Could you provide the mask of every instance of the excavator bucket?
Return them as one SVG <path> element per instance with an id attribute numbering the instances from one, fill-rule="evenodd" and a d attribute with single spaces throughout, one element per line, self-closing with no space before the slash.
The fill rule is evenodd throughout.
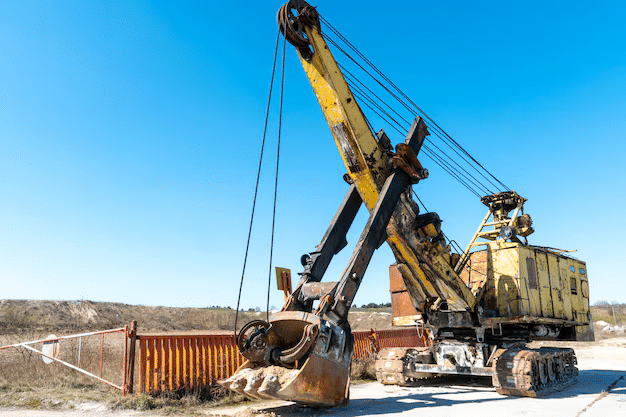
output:
<path id="1" fill-rule="evenodd" d="M 347 404 L 349 396 L 350 370 L 354 341 L 348 325 L 338 326 L 313 314 L 299 311 L 283 311 L 270 317 L 269 323 L 262 321 L 253 321 L 244 326 L 237 337 L 237 343 L 240 351 L 247 359 L 230 378 L 219 381 L 219 384 L 233 391 L 255 399 L 280 399 L 318 407 L 338 406 Z"/>

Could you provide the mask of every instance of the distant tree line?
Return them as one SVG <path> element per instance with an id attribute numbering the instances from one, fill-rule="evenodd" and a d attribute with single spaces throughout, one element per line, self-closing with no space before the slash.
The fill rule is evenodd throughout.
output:
<path id="1" fill-rule="evenodd" d="M 616 301 L 609 302 L 605 300 L 601 300 L 594 303 L 594 306 L 598 307 L 602 307 L 606 308 L 611 306 L 616 307 L 626 308 L 626 303 L 619 303 Z"/>
<path id="2" fill-rule="evenodd" d="M 232 307 L 228 306 L 224 306 L 211 305 L 213 306 L 208 306 L 207 309 L 212 310 L 234 310 Z M 261 312 L 261 308 L 257 306 L 258 307 L 248 308 L 247 310 L 243 308 L 242 307 L 239 311 L 257 312 Z M 270 310 L 276 310 L 276 306 L 271 306 Z"/>
<path id="3" fill-rule="evenodd" d="M 376 308 L 380 308 L 391 307 L 391 302 L 387 302 L 389 303 L 383 303 L 379 304 L 375 303 L 370 303 L 362 305 L 361 308 L 367 308 L 371 309 Z"/>

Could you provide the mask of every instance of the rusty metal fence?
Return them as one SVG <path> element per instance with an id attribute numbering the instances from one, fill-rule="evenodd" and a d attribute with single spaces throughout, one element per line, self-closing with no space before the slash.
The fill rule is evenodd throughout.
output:
<path id="1" fill-rule="evenodd" d="M 238 351 L 232 334 L 206 334 L 204 335 L 136 335 L 139 347 L 137 371 L 138 375 L 137 391 L 141 394 L 146 393 L 154 394 L 162 392 L 200 392 L 220 379 L 229 378 L 245 360 Z M 413 327 L 409 329 L 357 332 L 353 332 L 355 340 L 354 358 L 364 358 L 372 355 L 382 348 L 391 347 L 425 346 L 426 339 L 422 334 L 421 338 Z M 128 359 L 134 360 L 134 356 Z M 130 369 L 134 366 L 129 364 Z"/>
<path id="2" fill-rule="evenodd" d="M 359 332 L 353 332 L 355 340 L 354 353 L 353 358 L 357 359 L 369 357 L 373 354 L 377 353 L 380 349 L 394 347 L 418 347 L 427 345 L 427 335 L 425 331 L 419 332 L 414 328 L 409 328 L 405 329 L 383 330 L 374 330 Z"/>
<path id="3" fill-rule="evenodd" d="M 232 334 L 164 335 L 137 334 L 137 323 L 133 322 L 123 328 L 29 341 L 0 347 L 0 350 L 15 348 L 27 349 L 42 356 L 48 363 L 55 362 L 108 385 L 120 391 L 125 395 L 133 392 L 137 387 L 137 392 L 155 394 L 163 392 L 192 393 L 202 392 L 217 381 L 231 376 L 244 361 L 244 357 L 239 353 Z M 354 359 L 370 357 L 382 348 L 391 347 L 425 346 L 426 338 L 413 328 L 405 329 L 376 331 L 354 332 Z M 105 353 L 105 336 L 118 333 L 122 343 L 115 355 L 111 353 L 112 345 L 118 345 L 119 341 L 106 346 L 107 365 L 104 365 Z M 68 343 L 71 341 L 78 342 L 73 352 L 64 352 L 63 359 L 58 357 L 58 342 Z M 85 339 L 97 337 L 96 346 L 91 343 L 88 351 Z M 91 354 L 89 364 L 84 359 L 81 363 L 81 351 L 84 355 Z M 41 345 L 42 349 L 36 349 L 36 345 Z M 121 376 L 120 382 L 115 381 Z"/>
<path id="4" fill-rule="evenodd" d="M 188 393 L 212 385 L 216 380 L 229 377 L 243 363 L 244 358 L 239 354 L 232 335 L 189 335 L 181 336 L 159 335 L 138 335 L 139 347 L 138 382 L 138 393 L 153 393 L 183 390 Z"/>

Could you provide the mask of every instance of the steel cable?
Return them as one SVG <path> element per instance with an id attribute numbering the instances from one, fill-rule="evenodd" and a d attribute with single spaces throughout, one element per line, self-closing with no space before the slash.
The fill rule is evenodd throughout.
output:
<path id="1" fill-rule="evenodd" d="M 399 97 L 372 74 L 368 71 L 335 42 L 331 37 L 324 33 L 326 39 L 350 59 L 370 77 L 375 81 L 389 94 L 408 110 L 412 113 L 414 112 L 411 106 L 421 114 L 426 119 L 427 123 L 433 132 L 437 132 L 437 136 L 449 147 L 495 188 L 499 190 L 501 186 L 506 190 L 510 189 L 505 185 L 471 155 L 430 117 L 387 77 L 351 43 L 336 29 L 324 18 L 320 16 L 322 20 L 337 37 L 352 50 L 371 68 L 391 86 L 396 91 L 406 100 L 406 102 Z M 500 186 L 496 185 L 485 173 L 495 180 Z M 462 155 L 466 155 L 475 165 L 473 165 Z M 489 187 L 482 186 L 488 190 Z M 477 168 L 480 167 L 482 171 Z"/>
<path id="2" fill-rule="evenodd" d="M 276 214 L 278 182 L 281 136 L 282 125 L 283 105 L 284 89 L 285 67 L 286 43 L 286 36 L 284 33 L 283 39 L 284 37 L 281 72 L 281 88 L 280 90 L 278 132 L 275 177 L 273 206 L 270 249 L 268 278 L 267 297 L 266 312 L 266 320 L 269 324 L 269 312 L 270 294 L 272 270 L 273 254 L 274 247 L 275 227 Z"/>
<path id="3" fill-rule="evenodd" d="M 364 55 L 337 30 L 321 15 L 320 17 L 329 28 L 364 61 L 397 91 L 422 114 L 427 119 L 453 143 L 464 153 L 503 187 L 507 190 L 510 190 L 503 183 L 477 161 L 457 142 L 450 136 L 431 118 L 401 90 Z M 496 185 L 492 183 L 492 185 Z"/>
<path id="4" fill-rule="evenodd" d="M 455 168 L 447 161 L 431 149 L 428 145 L 424 144 L 423 147 L 425 155 L 475 195 L 479 198 L 482 196 L 476 189 L 471 186 L 468 182 L 474 182 L 475 186 L 477 184 Z M 363 99 L 362 103 L 390 125 L 389 126 L 404 136 L 408 133 L 408 129 L 387 114 L 375 101 L 359 92 L 358 86 L 353 93 L 354 97 Z M 398 126 L 394 126 L 389 120 L 385 120 L 384 114 Z M 456 164 L 457 162 L 448 157 L 449 160 Z M 371 125 L 368 120 L 368 125 Z M 465 177 L 465 180 L 460 177 Z"/>
<path id="5" fill-rule="evenodd" d="M 280 34 L 280 29 L 277 34 L 276 41 L 273 64 L 272 68 L 267 107 L 266 111 L 264 128 L 263 133 L 258 167 L 256 181 L 249 227 L 247 240 L 239 289 L 237 301 L 234 328 L 234 332 L 235 342 L 237 339 L 237 331 L 238 315 L 245 273 L 249 251 L 252 229 L 258 193 L 259 183 L 263 159 L 266 137 L 269 117 L 276 65 Z"/>
<path id="6" fill-rule="evenodd" d="M 467 180 L 476 184 L 480 184 L 479 187 L 480 188 L 487 191 L 487 194 L 493 193 L 485 185 L 481 183 L 472 175 L 464 169 L 446 153 L 439 148 L 438 148 L 448 159 L 458 166 L 472 178 L 473 178 L 473 181 L 469 179 L 466 175 L 462 174 Z M 371 77 L 373 78 L 382 86 L 379 80 L 377 80 L 366 70 L 361 66 L 338 45 L 331 39 L 326 38 L 328 41 L 343 52 L 349 58 L 365 72 Z M 410 109 L 410 106 L 403 102 L 393 93 L 387 89 L 383 86 L 387 91 L 387 92 L 395 98 L 409 111 L 410 111 L 414 118 L 418 114 Z M 441 139 L 441 134 L 436 129 L 432 132 Z M 473 191 L 479 198 L 482 196 L 478 191 L 474 190 Z M 426 121 L 427 125 L 432 126 L 427 120 Z M 453 177 L 458 180 L 458 175 Z M 428 142 L 433 143 L 431 140 L 427 139 Z M 395 109 L 393 113 L 397 113 Z M 407 132 L 409 128 L 405 128 Z M 363 83 L 359 81 L 360 84 L 364 84 Z M 381 102 L 385 103 L 389 107 L 384 101 Z M 379 117 L 384 118 L 379 115 Z M 455 169 L 457 172 L 459 171 Z M 449 171 L 446 172 L 450 173 Z"/>

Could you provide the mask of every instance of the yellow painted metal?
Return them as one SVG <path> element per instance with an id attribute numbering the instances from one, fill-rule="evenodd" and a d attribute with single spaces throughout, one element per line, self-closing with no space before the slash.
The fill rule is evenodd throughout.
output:
<path id="1" fill-rule="evenodd" d="M 521 295 L 525 307 L 523 313 L 529 315 L 535 316 L 540 315 L 541 311 L 540 291 L 538 287 L 537 270 L 536 261 L 533 252 L 524 247 L 520 247 L 519 252 L 519 262 L 520 268 L 519 273 L 519 277 L 526 277 L 529 278 L 525 280 L 521 278 L 520 282 L 524 283 L 521 286 L 523 292 Z"/>
<path id="2" fill-rule="evenodd" d="M 583 282 L 587 283 L 586 274 L 581 274 L 581 270 L 587 269 L 584 263 L 573 259 L 568 259 L 567 266 L 567 277 L 566 281 L 571 299 L 572 313 L 574 320 L 581 321 L 586 314 L 585 303 L 588 302 L 588 297 L 583 297 Z"/>
<path id="3" fill-rule="evenodd" d="M 487 307 L 491 310 L 495 310 L 498 316 L 507 317 L 520 315 L 524 310 L 524 305 L 520 303 L 521 299 L 520 295 L 519 282 L 520 258 L 518 253 L 510 250 L 510 246 L 497 241 L 489 244 L 491 255 L 492 267 L 488 275 L 488 279 L 486 284 L 491 291 L 485 294 L 485 299 Z"/>
<path id="4" fill-rule="evenodd" d="M 281 291 L 285 289 L 282 277 L 283 273 L 287 273 L 290 277 L 291 273 L 291 271 L 289 268 L 275 267 L 276 277 L 277 289 Z"/>
<path id="5" fill-rule="evenodd" d="M 558 260 L 559 272 L 559 276 L 561 284 L 563 299 L 565 318 L 569 320 L 573 320 L 574 316 L 572 309 L 573 306 L 570 295 L 571 290 L 570 290 L 568 278 L 569 278 L 568 272 L 569 272 L 568 266 L 569 266 L 567 261 L 560 258 Z"/>
<path id="6" fill-rule="evenodd" d="M 320 105 L 348 171 L 348 175 L 356 185 L 365 205 L 370 211 L 374 208 L 381 188 L 389 173 L 385 165 L 387 160 L 369 128 L 363 115 L 326 43 L 316 27 L 308 25 L 305 29 L 314 53 L 308 60 L 300 56 L 301 62 Z M 411 231 L 394 215 L 387 229 L 387 241 L 399 262 L 404 265 L 401 270 L 405 281 L 410 290 L 415 307 L 421 309 L 428 299 L 440 297 L 446 299 L 451 309 L 462 311 L 475 308 L 476 299 L 440 253 L 429 254 L 433 260 L 433 264 L 439 271 L 437 279 L 429 279 L 421 268 L 416 254 L 409 243 L 410 236 L 404 236 Z M 408 204 L 401 201 L 399 205 L 404 218 L 413 219 L 416 215 Z"/>
<path id="7" fill-rule="evenodd" d="M 591 336 L 589 313 L 589 301 L 588 282 L 585 263 L 539 247 L 527 246 L 512 242 L 494 241 L 487 243 L 490 268 L 488 268 L 486 286 L 483 298 L 485 307 L 495 313 L 497 318 L 540 323 L 548 319 L 547 323 L 576 323 L 576 331 L 580 336 L 579 341 Z"/>
<path id="8" fill-rule="evenodd" d="M 301 57 L 301 61 L 329 126 L 332 132 L 350 176 L 357 185 L 360 194 L 368 210 L 372 210 L 378 197 L 378 192 L 388 174 L 384 164 L 385 160 L 380 149 L 367 124 L 360 108 L 356 102 L 342 74 L 327 45 L 315 27 L 311 26 L 307 28 L 307 34 L 315 53 L 309 61 Z M 364 156 L 368 156 L 367 162 Z"/>
<path id="9" fill-rule="evenodd" d="M 563 292 L 562 284 L 559 273 L 558 263 L 558 259 L 556 255 L 552 253 L 547 253 L 548 261 L 548 269 L 550 277 L 553 311 L 554 317 L 566 319 L 566 317 L 564 309 Z"/>
<path id="10" fill-rule="evenodd" d="M 396 327 L 400 327 L 415 326 L 423 323 L 422 315 L 417 315 L 403 316 L 392 317 L 392 325 Z"/>
<path id="11" fill-rule="evenodd" d="M 538 285 L 541 302 L 541 316 L 546 317 L 554 317 L 552 300 L 551 287 L 548 266 L 547 256 L 545 253 L 537 252 L 535 254 L 536 269 L 537 267 Z"/>

